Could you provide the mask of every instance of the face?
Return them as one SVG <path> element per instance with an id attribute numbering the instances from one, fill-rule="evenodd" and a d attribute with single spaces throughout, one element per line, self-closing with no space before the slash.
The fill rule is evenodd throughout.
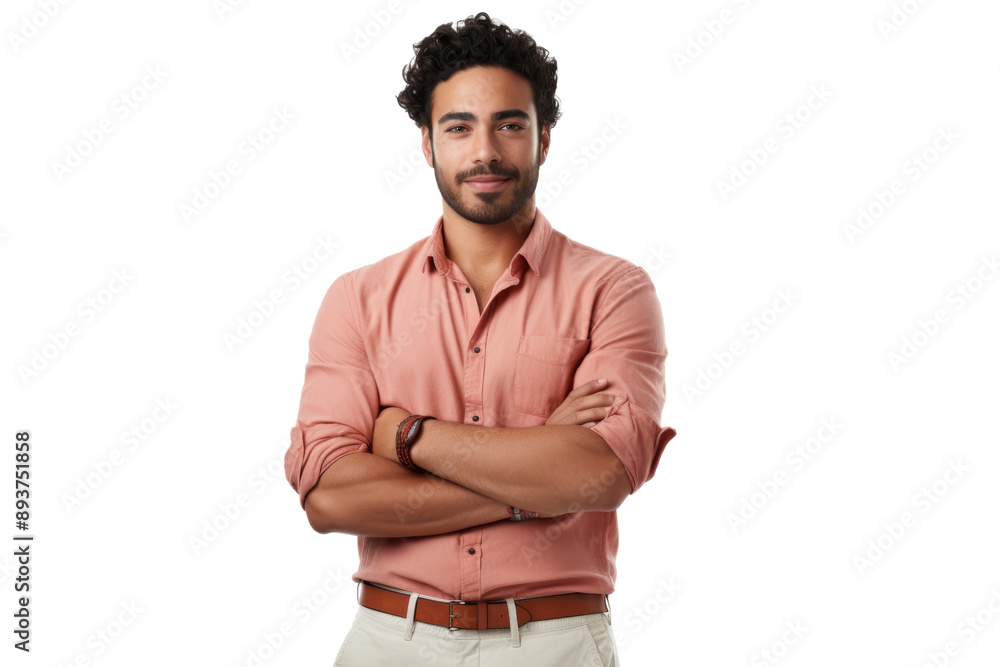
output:
<path id="1" fill-rule="evenodd" d="M 431 122 L 433 126 L 433 141 L 426 125 L 422 127 L 423 151 L 429 165 L 434 168 L 436 181 L 445 204 L 462 217 L 474 223 L 492 225 L 509 220 L 533 200 L 540 167 L 546 159 L 549 143 L 549 129 L 544 126 L 540 137 L 531 84 L 527 79 L 505 68 L 477 66 L 460 71 L 435 87 L 432 97 Z"/>

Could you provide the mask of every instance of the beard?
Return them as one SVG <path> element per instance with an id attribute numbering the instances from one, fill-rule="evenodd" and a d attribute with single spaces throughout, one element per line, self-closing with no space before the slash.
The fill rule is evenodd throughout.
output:
<path id="1" fill-rule="evenodd" d="M 434 160 L 434 172 L 436 181 L 443 200 L 458 214 L 471 222 L 487 225 L 494 225 L 510 219 L 524 207 L 534 194 L 538 180 L 540 164 L 540 148 L 534 162 L 522 176 L 520 170 L 515 167 L 509 169 L 495 165 L 484 166 L 474 170 L 460 173 L 456 175 L 454 184 L 447 182 Z M 463 199 L 462 192 L 463 180 L 477 176 L 496 176 L 509 178 L 513 181 L 500 192 L 471 192 Z"/>

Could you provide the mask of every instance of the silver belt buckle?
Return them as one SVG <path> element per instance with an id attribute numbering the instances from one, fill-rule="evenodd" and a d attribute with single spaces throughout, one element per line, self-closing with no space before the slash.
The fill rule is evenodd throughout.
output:
<path id="1" fill-rule="evenodd" d="M 452 600 L 448 602 L 449 608 L 449 623 L 448 627 L 449 631 L 453 631 L 463 629 L 461 628 L 457 628 L 452 625 L 454 618 L 460 618 L 463 616 L 456 614 L 454 614 L 453 605 L 464 605 L 471 604 L 467 601 L 457 600 Z"/>

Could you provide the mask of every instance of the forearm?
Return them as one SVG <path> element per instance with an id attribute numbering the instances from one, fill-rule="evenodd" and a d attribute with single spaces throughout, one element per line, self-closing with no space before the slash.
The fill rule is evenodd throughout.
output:
<path id="1" fill-rule="evenodd" d="M 632 490 L 624 467 L 601 436 L 585 427 L 572 425 L 550 425 L 521 428 L 496 428 L 466 425 L 438 420 L 426 420 L 421 426 L 421 433 L 409 451 L 414 465 L 477 493 L 523 509 L 555 515 L 579 511 L 613 511 Z"/>
<path id="2" fill-rule="evenodd" d="M 311 526 L 319 533 L 336 532 L 373 537 L 404 537 L 430 535 L 455 531 L 508 518 L 506 504 L 430 474 L 410 471 L 395 463 L 369 453 L 361 452 L 342 457 L 324 472 L 317 484 L 306 497 L 305 508 Z"/>

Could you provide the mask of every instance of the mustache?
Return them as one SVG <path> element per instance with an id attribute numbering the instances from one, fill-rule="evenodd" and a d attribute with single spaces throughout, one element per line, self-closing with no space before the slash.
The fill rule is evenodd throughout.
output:
<path id="1" fill-rule="evenodd" d="M 470 178 L 481 176 L 495 176 L 503 178 L 510 178 L 517 179 L 520 171 L 515 168 L 508 171 L 495 167 L 479 169 L 459 174 L 456 179 L 460 182 Z"/>

